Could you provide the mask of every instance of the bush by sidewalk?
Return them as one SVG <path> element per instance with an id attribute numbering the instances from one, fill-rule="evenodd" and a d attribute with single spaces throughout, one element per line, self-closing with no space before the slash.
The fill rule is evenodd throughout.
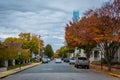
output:
<path id="1" fill-rule="evenodd" d="M 99 61 L 92 61 L 92 63 L 90 64 L 96 65 L 100 65 L 102 63 Z"/>

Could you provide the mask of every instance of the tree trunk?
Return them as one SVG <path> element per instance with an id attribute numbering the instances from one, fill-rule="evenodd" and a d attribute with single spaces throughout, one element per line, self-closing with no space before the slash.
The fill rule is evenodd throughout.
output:
<path id="1" fill-rule="evenodd" d="M 111 67 L 111 63 L 109 61 L 108 63 L 108 71 L 112 71 Z"/>

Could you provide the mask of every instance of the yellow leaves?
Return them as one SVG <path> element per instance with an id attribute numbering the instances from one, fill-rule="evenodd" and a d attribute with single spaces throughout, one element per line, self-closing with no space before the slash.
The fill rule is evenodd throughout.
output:
<path id="1" fill-rule="evenodd" d="M 16 58 L 18 50 L 16 49 L 2 48 L 4 49 L 0 49 L 0 59 L 8 60 L 12 59 L 16 59 L 17 57 Z"/>
<path id="2" fill-rule="evenodd" d="M 25 59 L 29 59 L 30 57 L 30 50 L 28 49 L 22 49 L 21 52 L 21 56 Z"/>

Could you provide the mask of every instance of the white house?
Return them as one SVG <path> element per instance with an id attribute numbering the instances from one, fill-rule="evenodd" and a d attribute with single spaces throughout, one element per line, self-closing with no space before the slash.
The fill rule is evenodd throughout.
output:
<path id="1" fill-rule="evenodd" d="M 91 55 L 90 56 L 89 60 L 91 61 L 89 62 L 96 61 L 100 61 L 101 59 L 101 52 L 98 48 L 94 48 Z M 79 54 L 80 54 L 81 57 L 86 57 L 86 55 L 84 51 L 84 49 L 81 49 Z M 103 54 L 102 57 L 104 57 Z"/>
<path id="2" fill-rule="evenodd" d="M 102 53 L 99 47 L 95 47 L 94 49 L 93 47 L 92 53 L 92 55 L 91 53 L 89 60 L 90 58 L 90 62 L 95 61 L 100 61 L 102 57 L 103 59 L 104 57 L 104 53 Z M 83 57 L 86 57 L 86 54 L 84 53 L 84 49 L 80 49 L 80 51 L 76 49 L 75 48 L 75 52 L 74 52 L 76 56 L 78 54 Z M 112 61 L 116 62 L 120 62 L 120 48 L 117 53 L 113 56 L 114 58 L 114 60 Z"/>
<path id="3" fill-rule="evenodd" d="M 90 54 L 90 59 L 91 63 L 93 61 L 100 61 L 101 59 L 101 55 L 103 59 L 104 57 L 104 53 L 101 52 L 100 48 L 96 47 L 93 49 L 91 56 Z M 114 58 L 113 61 L 116 62 L 120 62 L 120 48 L 115 55 L 112 57 Z"/>
<path id="4" fill-rule="evenodd" d="M 102 53 L 99 48 L 95 47 L 92 51 L 92 54 L 90 56 L 90 62 L 95 61 L 100 61 L 101 59 L 101 55 L 103 59 L 103 57 L 104 57 Z"/>
<path id="5" fill-rule="evenodd" d="M 74 51 L 75 56 L 78 55 L 82 57 L 86 57 L 85 52 L 84 54 L 84 49 L 79 49 L 81 50 L 75 49 L 75 53 Z"/>

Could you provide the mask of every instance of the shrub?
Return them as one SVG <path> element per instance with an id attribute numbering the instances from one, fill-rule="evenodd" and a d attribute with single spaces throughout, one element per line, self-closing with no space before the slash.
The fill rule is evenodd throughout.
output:
<path id="1" fill-rule="evenodd" d="M 92 61 L 92 63 L 90 64 L 99 65 L 101 64 L 101 61 Z"/>

